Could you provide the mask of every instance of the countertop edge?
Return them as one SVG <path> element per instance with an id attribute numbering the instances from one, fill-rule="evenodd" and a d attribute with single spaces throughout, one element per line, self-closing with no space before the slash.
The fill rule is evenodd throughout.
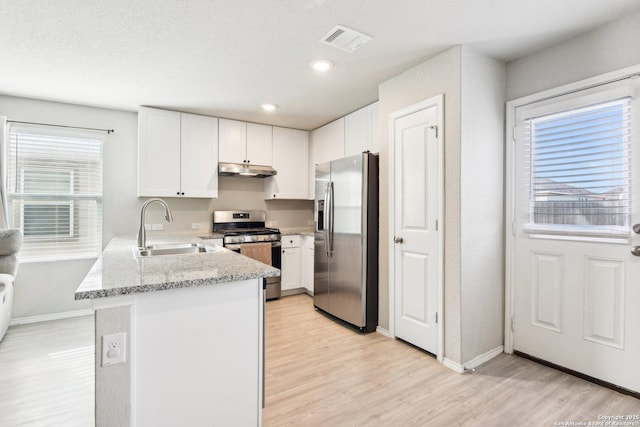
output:
<path id="1" fill-rule="evenodd" d="M 123 237 L 117 236 L 112 239 L 74 293 L 74 300 L 90 300 L 110 297 L 148 293 L 156 291 L 213 285 L 269 277 L 276 277 L 280 275 L 280 270 L 228 250 L 220 246 L 209 245 L 206 240 L 195 236 L 163 236 L 170 241 L 177 238 L 183 241 L 196 241 L 215 248 L 215 252 L 205 255 L 195 255 L 199 257 L 216 258 L 218 254 L 223 257 L 225 266 L 230 266 L 228 270 L 219 275 L 213 273 L 208 275 L 206 271 L 198 277 L 183 278 L 177 277 L 173 280 L 161 281 L 154 281 L 150 283 L 141 283 L 138 279 L 141 260 L 134 256 L 131 244 L 135 245 L 135 241 L 127 236 Z M 123 270 L 122 277 L 105 279 L 104 275 L 105 271 L 113 271 L 121 266 Z M 187 256 L 191 257 L 194 255 L 177 255 L 170 258 Z M 128 280 L 135 275 L 137 280 Z M 212 267 L 216 272 L 219 268 Z M 104 259 L 110 260 L 105 264 Z M 226 259 L 231 256 L 231 260 Z"/>
<path id="2" fill-rule="evenodd" d="M 267 273 L 252 273 L 236 276 L 232 275 L 216 278 L 170 282 L 148 285 L 132 286 L 116 288 L 82 291 L 76 291 L 75 296 L 75 300 L 83 300 L 110 297 L 113 296 L 139 294 L 172 289 L 177 289 L 195 287 L 227 283 L 245 280 L 257 279 L 267 277 L 275 277 L 279 276 L 279 272 L 269 272 Z"/>

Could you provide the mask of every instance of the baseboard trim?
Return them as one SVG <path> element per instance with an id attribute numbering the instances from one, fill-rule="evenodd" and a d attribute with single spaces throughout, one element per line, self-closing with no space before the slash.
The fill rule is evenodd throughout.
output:
<path id="1" fill-rule="evenodd" d="M 389 331 L 379 326 L 376 327 L 376 332 L 388 338 L 392 338 L 392 337 Z"/>
<path id="2" fill-rule="evenodd" d="M 69 318 L 86 316 L 94 314 L 94 310 L 90 309 L 83 309 L 74 311 L 41 315 L 35 316 L 16 318 L 12 319 L 10 324 L 11 326 L 35 323 L 55 320 L 59 320 Z"/>
<path id="3" fill-rule="evenodd" d="M 464 369 L 473 369 L 477 367 L 499 355 L 503 353 L 504 347 L 501 345 L 483 354 L 478 356 L 470 361 L 464 364 Z"/>
<path id="4" fill-rule="evenodd" d="M 460 364 L 449 359 L 445 357 L 443 361 L 443 365 L 448 368 L 458 373 L 463 373 L 464 371 L 464 367 Z"/>
<path id="5" fill-rule="evenodd" d="M 503 353 L 503 347 L 502 345 L 476 357 L 470 361 L 464 364 L 460 364 L 445 357 L 443 363 L 447 367 L 452 370 L 458 373 L 463 373 L 468 370 L 472 370 L 502 353 Z"/>

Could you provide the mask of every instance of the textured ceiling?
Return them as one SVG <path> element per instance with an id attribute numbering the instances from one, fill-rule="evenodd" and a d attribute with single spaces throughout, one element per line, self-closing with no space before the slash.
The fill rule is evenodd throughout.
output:
<path id="1" fill-rule="evenodd" d="M 507 61 L 597 27 L 640 8 L 637 0 L 251 0 L 0 0 L 0 42 L 2 57 L 0 72 L 0 94 L 4 94 L 135 111 L 140 104 L 310 130 L 376 100 L 380 83 L 454 45 L 467 43 L 497 58 Z M 338 23 L 375 37 L 353 54 L 321 44 L 317 41 Z M 309 68 L 310 61 L 320 58 L 331 59 L 336 67 L 322 76 Z M 268 101 L 281 107 L 274 113 L 261 112 L 259 105 Z"/>

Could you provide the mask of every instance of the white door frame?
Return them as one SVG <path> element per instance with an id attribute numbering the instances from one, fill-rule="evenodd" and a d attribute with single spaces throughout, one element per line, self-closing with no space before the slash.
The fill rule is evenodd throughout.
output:
<path id="1" fill-rule="evenodd" d="M 602 85 L 626 78 L 640 73 L 640 65 L 637 65 L 565 85 L 538 93 L 506 102 L 506 130 L 505 134 L 506 156 L 505 209 L 506 213 L 505 222 L 505 309 L 504 352 L 512 354 L 514 350 L 514 336 L 511 326 L 515 308 L 513 279 L 514 275 L 515 243 L 515 186 L 514 182 L 515 176 L 514 170 L 515 166 L 515 114 L 516 108 L 529 104 Z"/>
<path id="2" fill-rule="evenodd" d="M 388 209 L 389 221 L 388 225 L 389 261 L 389 335 L 395 339 L 395 254 L 393 239 L 395 224 L 395 132 L 394 120 L 434 106 L 438 108 L 438 119 L 437 130 L 439 138 L 438 157 L 439 172 L 438 177 L 438 191 L 437 198 L 439 206 L 438 213 L 439 228 L 438 241 L 438 253 L 439 257 L 437 291 L 437 304 L 439 316 L 437 327 L 438 336 L 436 358 L 442 364 L 444 360 L 444 304 L 443 300 L 444 282 L 444 231 L 445 227 L 444 220 L 444 110 L 444 95 L 441 94 L 389 114 L 389 200 Z"/>

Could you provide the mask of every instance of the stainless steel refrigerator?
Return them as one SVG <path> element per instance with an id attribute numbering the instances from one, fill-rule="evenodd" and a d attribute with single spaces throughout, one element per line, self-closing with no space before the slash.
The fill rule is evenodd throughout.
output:
<path id="1" fill-rule="evenodd" d="M 315 182 L 314 303 L 315 307 L 364 331 L 374 331 L 377 325 L 378 303 L 378 156 L 367 152 L 360 154 L 317 165 Z"/>

